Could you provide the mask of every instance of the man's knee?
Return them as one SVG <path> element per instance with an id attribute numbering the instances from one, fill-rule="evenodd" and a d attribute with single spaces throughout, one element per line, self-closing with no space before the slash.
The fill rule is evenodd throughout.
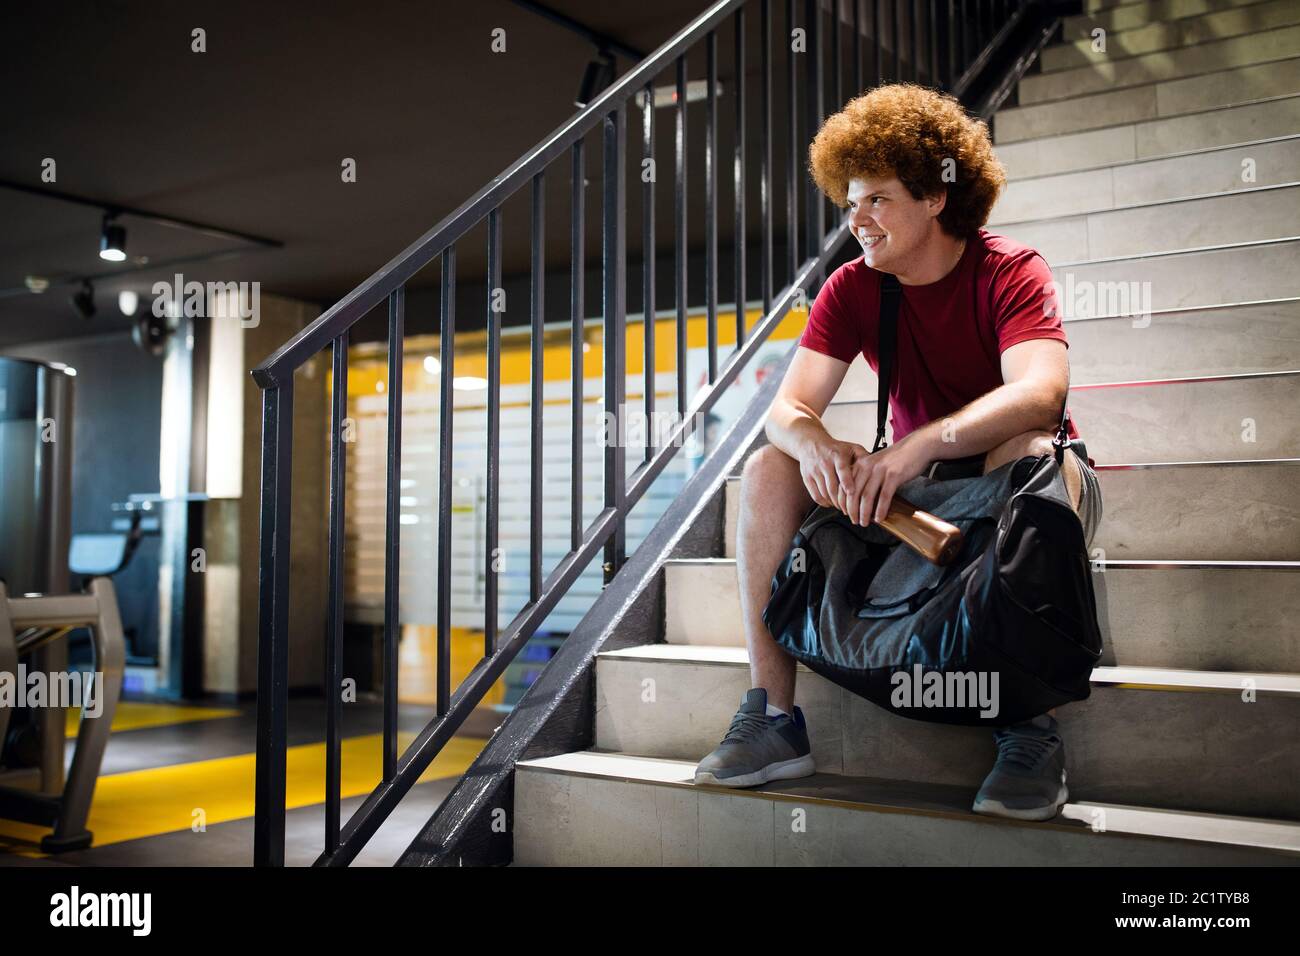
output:
<path id="1" fill-rule="evenodd" d="M 1016 435 L 987 452 L 985 463 L 985 474 L 1006 463 L 1028 457 L 1054 454 L 1055 449 L 1052 443 L 1056 433 L 1043 430 L 1035 430 Z M 1070 496 L 1072 505 L 1077 511 L 1081 498 L 1082 474 L 1076 457 L 1072 454 L 1065 456 L 1063 472 L 1066 486 Z"/>
<path id="2" fill-rule="evenodd" d="M 766 503 L 774 503 L 783 493 L 801 504 L 803 499 L 811 500 L 803 483 L 798 461 L 775 446 L 768 443 L 749 455 L 742 470 L 741 481 L 742 496 L 757 494 Z"/>
<path id="3" fill-rule="evenodd" d="M 1050 454 L 1054 451 L 1052 444 L 1054 433 L 1043 430 L 1032 430 L 1013 436 L 990 450 L 986 455 L 985 464 L 986 473 L 1008 462 L 1017 460 L 1023 457 Z"/>

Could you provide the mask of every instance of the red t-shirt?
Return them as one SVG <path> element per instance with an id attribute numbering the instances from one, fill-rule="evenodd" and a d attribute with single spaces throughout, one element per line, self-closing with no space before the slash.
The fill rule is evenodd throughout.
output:
<path id="1" fill-rule="evenodd" d="M 947 416 L 1001 385 L 1000 353 L 1010 346 L 1030 339 L 1049 338 L 1068 343 L 1062 326 L 1051 270 L 1043 257 L 1033 249 L 981 228 L 976 239 L 968 241 L 958 265 L 936 283 L 902 286 L 897 333 L 897 349 L 890 395 L 890 411 L 895 441 L 931 421 Z M 881 273 L 869 267 L 861 256 L 837 268 L 818 292 L 799 344 L 849 363 L 860 352 L 876 371 Z M 1071 417 L 1068 434 L 1075 439 L 1079 434 Z"/>

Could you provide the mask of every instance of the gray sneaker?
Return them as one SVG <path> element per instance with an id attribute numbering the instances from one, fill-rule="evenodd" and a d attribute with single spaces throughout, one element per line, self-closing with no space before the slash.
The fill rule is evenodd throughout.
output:
<path id="1" fill-rule="evenodd" d="M 790 779 L 812 775 L 815 771 L 803 713 L 796 705 L 792 715 L 766 716 L 767 695 L 764 688 L 755 688 L 748 691 L 726 734 L 718 747 L 697 765 L 694 783 L 733 787 L 749 787 L 780 779 Z"/>
<path id="2" fill-rule="evenodd" d="M 1067 799 L 1064 743 L 1055 718 L 1045 714 L 1016 725 L 995 729 L 994 734 L 998 749 L 998 759 L 978 792 L 972 809 L 978 813 L 1028 820 L 1044 821 L 1056 816 Z"/>

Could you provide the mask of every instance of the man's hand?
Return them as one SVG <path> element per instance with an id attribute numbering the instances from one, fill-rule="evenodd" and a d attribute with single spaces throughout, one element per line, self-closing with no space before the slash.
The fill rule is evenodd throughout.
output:
<path id="1" fill-rule="evenodd" d="M 922 442 L 909 436 L 873 455 L 861 444 L 833 440 L 820 446 L 800 461 L 801 474 L 809 494 L 818 505 L 837 508 L 856 524 L 866 526 L 885 517 L 898 487 L 926 470 L 932 458 Z"/>
<path id="2" fill-rule="evenodd" d="M 868 456 L 867 449 L 856 443 L 830 439 L 817 444 L 812 451 L 799 459 L 801 476 L 810 495 L 818 505 L 844 510 L 845 495 L 841 485 L 842 477 L 850 476 L 852 463 L 858 456 Z"/>
<path id="3" fill-rule="evenodd" d="M 836 505 L 856 524 L 864 527 L 875 521 L 882 521 L 888 514 L 895 492 L 903 483 L 925 472 L 933 458 L 924 442 L 915 437 L 917 433 L 912 433 L 900 441 L 872 455 L 859 445 L 862 453 L 851 460 L 849 467 L 839 480 L 843 500 Z"/>

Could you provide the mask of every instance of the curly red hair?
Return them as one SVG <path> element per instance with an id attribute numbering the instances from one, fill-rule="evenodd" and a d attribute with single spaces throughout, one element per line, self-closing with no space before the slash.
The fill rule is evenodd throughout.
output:
<path id="1" fill-rule="evenodd" d="M 937 220 L 946 233 L 958 237 L 971 237 L 984 225 L 1006 181 L 1005 170 L 995 154 L 986 122 L 970 117 L 954 97 L 911 83 L 879 86 L 855 98 L 823 123 L 809 149 L 809 170 L 819 188 L 836 204 L 846 208 L 849 179 L 896 177 L 916 199 L 947 192 L 947 201 Z"/>

